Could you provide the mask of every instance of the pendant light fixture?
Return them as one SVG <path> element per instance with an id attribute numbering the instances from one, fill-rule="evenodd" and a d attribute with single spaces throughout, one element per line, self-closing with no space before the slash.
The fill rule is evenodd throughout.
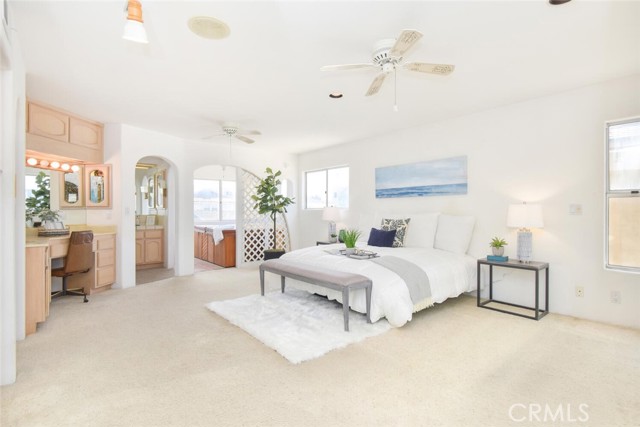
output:
<path id="1" fill-rule="evenodd" d="M 142 13 L 142 7 L 140 1 L 136 0 L 128 0 L 126 11 L 127 11 L 127 18 L 124 29 L 123 35 L 123 39 L 139 43 L 148 43 L 146 31 L 143 24 Z"/>

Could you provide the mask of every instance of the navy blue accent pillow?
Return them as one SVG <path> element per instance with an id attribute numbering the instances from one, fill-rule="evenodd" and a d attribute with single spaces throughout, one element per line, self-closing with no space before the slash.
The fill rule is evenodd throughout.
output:
<path id="1" fill-rule="evenodd" d="M 385 231 L 372 228 L 370 232 L 368 243 L 369 246 L 386 247 L 392 247 L 396 234 L 396 229 Z"/>

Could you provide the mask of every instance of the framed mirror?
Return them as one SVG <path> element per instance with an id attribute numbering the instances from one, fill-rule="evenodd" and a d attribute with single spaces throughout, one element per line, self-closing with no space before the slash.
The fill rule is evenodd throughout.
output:
<path id="1" fill-rule="evenodd" d="M 85 208 L 83 193 L 83 169 L 82 167 L 76 172 L 69 171 L 60 173 L 60 193 L 59 203 L 61 208 Z"/>
<path id="2" fill-rule="evenodd" d="M 165 195 L 166 185 L 166 181 L 164 175 L 164 171 L 159 172 L 155 175 L 156 187 L 156 208 L 165 208 L 165 201 L 166 193 Z"/>
<path id="3" fill-rule="evenodd" d="M 85 204 L 87 208 L 106 208 L 110 207 L 110 165 L 85 165 Z"/>
<path id="4" fill-rule="evenodd" d="M 150 176 L 148 180 L 148 200 L 147 198 L 149 208 L 155 208 L 155 180 L 153 176 Z"/>

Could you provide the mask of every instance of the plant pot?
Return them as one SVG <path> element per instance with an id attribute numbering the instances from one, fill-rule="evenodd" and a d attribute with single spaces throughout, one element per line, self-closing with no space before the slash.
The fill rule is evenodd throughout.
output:
<path id="1" fill-rule="evenodd" d="M 354 254 L 356 249 L 354 248 L 346 248 L 346 255 L 350 255 Z"/>
<path id="2" fill-rule="evenodd" d="M 504 252 L 504 247 L 492 247 L 492 254 L 495 256 L 503 256 Z"/>
<path id="3" fill-rule="evenodd" d="M 279 258 L 286 252 L 283 250 L 265 250 L 264 253 L 264 260 L 275 259 Z"/>

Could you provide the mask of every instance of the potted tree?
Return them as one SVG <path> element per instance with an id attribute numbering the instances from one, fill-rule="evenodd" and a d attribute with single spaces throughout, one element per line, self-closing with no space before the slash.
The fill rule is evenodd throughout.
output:
<path id="1" fill-rule="evenodd" d="M 25 199 L 25 209 L 26 221 L 32 221 L 33 227 L 38 227 L 44 219 L 40 215 L 41 212 L 48 211 L 50 210 L 50 177 L 44 172 L 39 172 L 35 179 L 37 187 L 35 190 L 32 190 L 32 195 Z"/>
<path id="2" fill-rule="evenodd" d="M 508 244 L 504 239 L 496 237 L 494 237 L 490 243 L 490 247 L 492 248 L 492 254 L 496 256 L 503 256 L 504 252 L 504 246 Z"/>
<path id="3" fill-rule="evenodd" d="M 271 241 L 272 245 L 270 249 L 265 250 L 264 257 L 265 260 L 274 258 L 278 258 L 286 251 L 277 248 L 277 214 L 287 213 L 287 206 L 294 203 L 294 199 L 285 196 L 279 193 L 281 171 L 274 172 L 271 168 L 267 167 L 265 171 L 267 175 L 264 179 L 262 179 L 256 187 L 256 194 L 251 196 L 252 200 L 256 202 L 254 208 L 261 214 L 268 214 L 273 222 L 273 232 Z"/>

